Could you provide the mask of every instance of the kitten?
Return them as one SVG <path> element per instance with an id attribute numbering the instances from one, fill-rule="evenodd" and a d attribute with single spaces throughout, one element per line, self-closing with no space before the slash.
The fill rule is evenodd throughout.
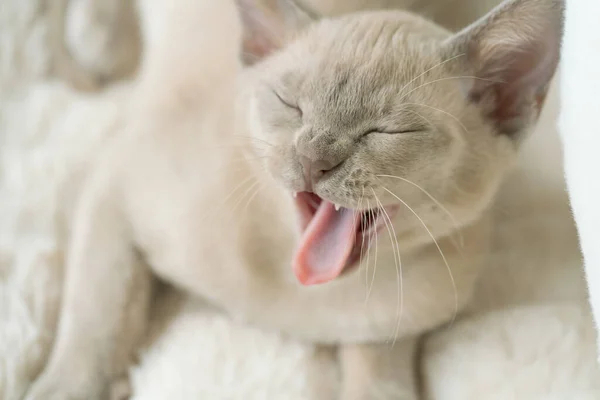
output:
<path id="1" fill-rule="evenodd" d="M 145 328 L 153 274 L 218 305 L 233 316 L 310 341 L 340 345 L 343 399 L 413 399 L 417 397 L 414 363 L 418 336 L 453 320 L 468 301 L 487 250 L 490 228 L 487 210 L 523 139 L 535 122 L 559 57 L 563 6 L 560 0 L 511 0 L 456 35 L 411 13 L 396 11 L 367 12 L 317 21 L 288 1 L 275 8 L 261 8 L 249 0 L 238 0 L 245 33 L 239 32 L 233 4 L 223 1 L 180 0 L 147 6 L 144 22 L 147 54 L 129 123 L 101 160 L 82 195 L 75 216 L 59 332 L 48 365 L 28 395 L 28 399 L 100 399 L 108 396 L 109 383 L 123 376 Z M 239 73 L 237 42 L 254 65 Z M 199 32 L 188 46 L 190 32 Z"/>

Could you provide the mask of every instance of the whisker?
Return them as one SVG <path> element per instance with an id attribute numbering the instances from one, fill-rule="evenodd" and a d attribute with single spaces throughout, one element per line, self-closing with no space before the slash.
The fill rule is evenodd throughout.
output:
<path id="1" fill-rule="evenodd" d="M 370 258 L 370 250 L 373 238 L 372 234 L 368 233 L 368 245 L 369 249 L 367 252 L 367 267 L 365 273 L 366 293 L 365 304 L 367 304 L 369 300 L 374 281 L 376 272 L 377 258 L 374 259 L 374 265 L 371 282 L 371 285 L 369 285 L 369 280 Z M 367 199 L 367 206 L 368 208 L 366 212 L 367 218 L 371 219 L 374 213 L 370 205 L 370 203 Z"/>
<path id="2" fill-rule="evenodd" d="M 376 177 L 384 177 L 393 179 L 397 179 L 407 183 L 415 187 L 420 190 L 434 202 L 440 209 L 446 213 L 452 222 L 455 228 L 459 235 L 460 241 L 460 246 L 464 248 L 464 239 L 462 233 L 459 228 L 459 224 L 458 223 L 451 212 L 440 202 L 436 198 L 423 188 L 417 184 L 408 179 L 399 176 L 387 175 L 376 175 Z"/>
<path id="3" fill-rule="evenodd" d="M 403 315 L 403 284 L 402 263 L 397 238 L 393 224 L 389 215 L 383 206 L 373 189 L 372 190 L 373 196 L 374 196 L 384 217 L 384 222 L 389 233 L 395 262 L 397 279 L 397 321 L 393 336 L 392 346 L 394 346 L 396 342 L 399 330 L 400 323 Z"/>
<path id="4" fill-rule="evenodd" d="M 275 145 L 265 140 L 258 138 L 250 136 L 244 135 L 240 135 L 236 134 L 232 136 L 238 138 L 249 140 L 253 140 L 271 147 L 275 146 Z"/>
<path id="5" fill-rule="evenodd" d="M 261 148 L 255 145 L 250 144 L 244 145 L 229 145 L 221 144 L 221 145 L 206 147 L 204 149 L 209 151 L 212 150 L 218 151 L 219 150 L 230 150 L 239 156 L 243 155 L 243 158 L 250 159 L 254 157 L 259 157 L 266 158 L 271 157 L 265 153 L 267 148 Z M 256 153 L 260 153 L 260 155 L 256 154 L 249 155 L 251 151 Z"/>
<path id="6" fill-rule="evenodd" d="M 409 109 L 404 110 L 412 113 L 415 114 L 422 119 L 428 124 L 431 126 L 432 130 L 436 131 L 437 129 L 435 125 L 432 121 L 416 111 Z M 407 103 L 403 103 L 403 105 L 405 104 Z"/>
<path id="7" fill-rule="evenodd" d="M 365 239 L 365 235 L 363 231 L 362 233 L 361 243 L 360 254 L 360 262 L 364 261 L 363 260 L 364 251 Z M 367 262 L 365 266 L 365 288 L 369 287 L 368 286 L 368 270 L 369 272 L 368 255 L 369 249 L 367 249 Z M 357 209 L 360 210 L 362 209 L 362 203 L 364 199 L 364 186 L 362 189 L 362 193 L 359 201 Z M 362 216 L 361 218 L 361 225 L 362 223 Z M 367 211 L 368 213 L 368 208 Z"/>
<path id="8" fill-rule="evenodd" d="M 250 161 L 260 161 L 271 158 L 267 155 L 259 155 L 255 156 L 241 156 L 238 158 L 229 160 L 231 165 L 236 165 L 242 163 L 246 163 L 241 167 L 242 171 L 243 169 L 248 170 L 247 162 Z"/>
<path id="9" fill-rule="evenodd" d="M 465 133 L 469 133 L 469 131 L 463 123 L 454 115 L 448 112 L 435 107 L 424 104 L 418 103 L 403 103 L 403 105 L 414 105 L 429 108 L 444 114 L 450 117 L 456 121 L 463 129 Z"/>
<path id="10" fill-rule="evenodd" d="M 246 202 L 242 210 L 241 214 L 241 218 L 244 218 L 247 214 L 247 210 L 249 206 L 256 197 L 263 187 L 263 184 L 259 184 L 255 191 L 250 196 Z"/>
<path id="11" fill-rule="evenodd" d="M 234 212 L 237 208 L 249 195 L 249 194 L 253 192 L 254 188 L 260 184 L 259 180 L 255 180 L 255 181 L 251 186 L 247 188 L 245 192 L 239 197 L 231 208 L 231 210 L 230 215 L 233 216 Z"/>
<path id="12" fill-rule="evenodd" d="M 257 179 L 253 176 L 249 176 L 237 185 L 222 201 L 221 204 L 225 204 L 231 197 L 236 192 L 245 184 L 252 180 L 253 180 Z"/>
<path id="13" fill-rule="evenodd" d="M 352 210 L 353 216 L 353 232 L 357 232 L 357 219 L 359 225 L 361 222 L 360 218 L 356 218 L 360 213 L 360 206 L 353 211 Z M 348 250 L 352 251 L 351 248 L 353 248 L 355 244 L 354 242 L 348 242 L 345 249 L 345 253 L 349 252 L 348 251 Z M 335 211 L 338 212 L 340 211 Z"/>
<path id="14" fill-rule="evenodd" d="M 455 311 L 450 324 L 453 324 L 455 320 L 458 313 L 458 294 L 456 284 L 451 269 L 447 260 L 442 250 L 434 236 L 421 217 L 403 200 L 388 189 L 384 187 L 381 187 L 399 201 L 414 214 L 417 219 L 418 219 L 433 241 L 440 254 L 443 261 L 448 271 L 454 292 L 455 302 Z"/>
<path id="15" fill-rule="evenodd" d="M 378 237 L 377 232 L 375 232 L 371 235 L 375 237 L 375 256 L 374 258 L 375 262 L 375 266 L 377 265 L 378 255 Z M 372 277 L 371 284 L 369 290 L 369 296 L 374 286 L 375 274 L 375 270 Z M 375 218 L 375 216 L 373 212 L 372 218 Z"/>
<path id="16" fill-rule="evenodd" d="M 449 62 L 465 55 L 466 55 L 466 53 L 463 53 L 456 55 L 445 60 L 426 70 L 422 73 L 412 79 L 407 83 L 400 89 L 399 93 L 401 93 L 411 84 L 429 72 Z"/>
<path id="17" fill-rule="evenodd" d="M 401 101 L 409 95 L 415 91 L 425 86 L 439 82 L 444 81 L 455 79 L 472 79 L 490 82 L 495 83 L 506 83 L 502 81 L 493 80 L 474 76 L 454 76 L 452 77 L 447 77 L 441 78 L 426 82 L 409 91 L 405 94 L 400 97 L 398 101 Z"/>
<path id="18" fill-rule="evenodd" d="M 219 143 L 218 145 L 214 146 L 206 147 L 210 149 L 215 148 L 225 148 L 242 149 L 255 148 L 259 148 L 260 145 L 263 145 L 263 143 L 246 143 L 231 141 L 233 142 L 227 142 Z"/>
<path id="19" fill-rule="evenodd" d="M 377 250 L 378 234 L 375 232 L 369 234 L 369 247 L 373 239 L 375 240 L 376 250 L 374 260 L 374 268 L 371 277 L 370 285 L 368 286 L 367 297 L 367 301 L 369 299 L 373 289 L 376 276 L 376 269 L 378 257 Z M 368 214 L 371 221 L 376 221 L 376 216 L 374 209 L 370 209 Z"/>
<path id="20" fill-rule="evenodd" d="M 222 164 L 232 165 L 243 164 L 240 168 L 245 171 L 249 171 L 250 164 L 247 162 L 258 161 L 270 160 L 273 156 L 267 154 L 259 155 L 240 154 L 235 157 L 231 157 Z M 262 163 L 256 163 L 251 165 L 254 167 L 258 167 L 262 170 L 267 171 L 266 166 Z M 221 168 L 224 166 L 220 163 L 217 167 Z"/>
<path id="21" fill-rule="evenodd" d="M 259 181 L 253 176 L 249 176 L 240 182 L 234 189 L 229 192 L 221 202 L 217 205 L 217 209 L 211 209 L 206 211 L 201 217 L 202 221 L 210 215 L 214 216 L 218 216 L 223 208 L 227 205 L 227 201 L 235 194 L 247 184 L 254 180 L 255 182 L 250 188 L 254 187 Z"/>

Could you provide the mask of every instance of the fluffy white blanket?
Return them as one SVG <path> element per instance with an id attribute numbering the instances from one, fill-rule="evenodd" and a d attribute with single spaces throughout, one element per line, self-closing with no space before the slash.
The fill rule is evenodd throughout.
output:
<path id="1" fill-rule="evenodd" d="M 554 125 L 556 109 L 551 103 L 540 128 L 523 153 L 523 162 L 504 190 L 503 222 L 499 229 L 487 279 L 482 281 L 477 311 L 446 330 L 432 335 L 425 343 L 423 376 L 428 398 L 438 400 L 554 400 L 590 400 L 600 398 L 600 376 L 595 365 L 593 327 L 585 305 L 578 248 L 564 193 L 561 171 L 561 157 Z M 63 260 L 68 229 L 63 212 L 71 208 L 77 188 L 97 150 L 110 135 L 115 134 L 132 89 L 127 84 L 92 96 L 82 95 L 49 78 L 43 0 L 3 0 L 0 15 L 0 400 L 18 400 L 44 364 L 53 338 L 62 279 Z M 315 393 L 335 393 L 339 376 L 333 352 L 234 322 L 190 300 L 168 295 L 159 305 L 159 315 L 173 317 L 155 325 L 153 339 L 132 372 L 136 400 L 181 399 L 301 400 L 315 398 Z M 549 101 L 555 105 L 557 100 L 554 93 Z"/>

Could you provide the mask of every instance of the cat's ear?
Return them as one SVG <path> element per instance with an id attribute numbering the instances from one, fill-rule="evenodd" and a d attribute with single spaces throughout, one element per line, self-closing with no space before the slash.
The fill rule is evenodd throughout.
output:
<path id="1" fill-rule="evenodd" d="M 242 58 L 245 64 L 250 65 L 259 61 L 281 47 L 292 37 L 307 26 L 317 20 L 317 16 L 301 6 L 294 0 L 236 0 L 241 16 L 243 28 Z"/>
<path id="2" fill-rule="evenodd" d="M 564 0 L 509 0 L 492 11 L 486 16 L 450 39 L 448 57 L 457 57 L 457 64 L 461 64 L 459 74 L 472 75 L 468 88 L 470 100 L 481 104 L 487 115 L 496 122 L 499 132 L 513 136 L 517 136 L 529 127 L 537 118 L 544 101 L 549 85 L 559 62 L 563 28 Z"/>

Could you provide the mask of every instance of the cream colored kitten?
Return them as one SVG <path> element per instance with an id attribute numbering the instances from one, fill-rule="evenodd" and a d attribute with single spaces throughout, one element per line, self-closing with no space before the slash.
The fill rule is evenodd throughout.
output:
<path id="1" fill-rule="evenodd" d="M 214 303 L 233 316 L 310 341 L 340 345 L 343 399 L 416 399 L 414 372 L 415 348 L 420 335 L 454 319 L 468 301 L 487 250 L 490 226 L 487 210 L 524 137 L 535 121 L 558 60 L 562 25 L 562 0 L 512 0 L 455 36 L 428 21 L 407 12 L 379 11 L 316 21 L 288 2 L 280 8 L 259 8 L 250 0 L 238 0 L 244 26 L 244 51 L 255 64 L 240 75 L 237 44 L 241 37 L 232 4 L 223 0 L 157 2 L 144 17 L 147 55 L 130 121 L 89 180 L 76 211 L 59 332 L 48 366 L 31 390 L 27 399 L 100 399 L 109 396 L 109 384 L 124 375 L 144 331 L 153 274 Z M 198 33 L 190 44 L 190 32 Z"/>

